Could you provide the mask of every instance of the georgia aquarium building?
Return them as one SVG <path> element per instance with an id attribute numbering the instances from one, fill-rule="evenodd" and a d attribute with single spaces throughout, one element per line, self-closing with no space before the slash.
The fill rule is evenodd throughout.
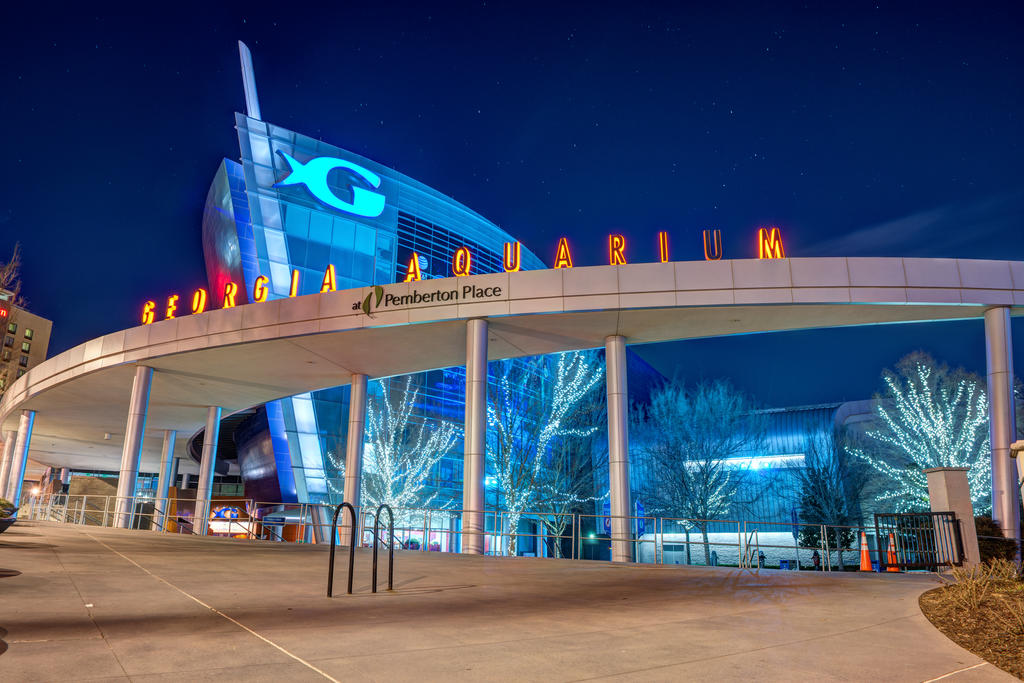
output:
<path id="1" fill-rule="evenodd" d="M 422 279 L 451 276 L 452 255 L 460 246 L 470 249 L 474 274 L 503 271 L 503 244 L 516 240 L 492 222 L 432 188 L 362 156 L 261 120 L 246 83 L 249 115 L 235 114 L 241 161 L 222 160 L 207 194 L 202 227 L 203 246 L 210 291 L 221 292 L 228 282 L 245 283 L 238 291 L 238 303 L 246 303 L 259 277 L 267 277 L 268 299 L 320 292 L 327 264 L 334 264 L 337 289 L 401 282 L 415 253 Z M 247 496 L 258 500 L 288 502 L 327 502 L 340 497 L 349 388 L 340 387 L 282 399 L 262 406 L 233 427 L 236 455 Z M 419 413 L 460 422 L 464 411 L 462 368 L 424 373 L 416 379 L 421 387 Z M 460 441 L 430 477 L 440 502 L 461 498 L 462 462 Z M 521 269 L 544 268 L 542 261 L 525 247 L 521 248 Z M 380 390 L 379 383 L 371 383 L 371 392 Z"/>
<path id="2" fill-rule="evenodd" d="M 271 299 L 322 292 L 326 268 L 332 263 L 337 290 L 405 281 L 413 265 L 423 279 L 451 276 L 453 254 L 463 246 L 472 253 L 472 274 L 504 271 L 504 244 L 518 240 L 481 215 L 437 191 L 375 161 L 262 120 L 247 48 L 241 47 L 248 113 L 234 115 L 241 160 L 224 159 L 217 169 L 207 195 L 202 223 L 203 252 L 211 292 L 223 292 L 228 283 L 240 283 L 235 302 L 245 304 L 261 279 Z M 288 397 L 224 419 L 216 469 L 222 475 L 239 471 L 246 498 L 266 502 L 338 503 L 342 497 L 349 388 L 345 386 Z M 808 433 L 832 433 L 836 406 L 811 410 L 777 411 L 762 452 L 743 454 L 735 464 L 746 468 L 785 469 L 801 466 Z M 464 368 L 458 367 L 417 374 L 416 418 L 426 423 L 443 420 L 457 424 L 464 418 Z M 425 483 L 431 507 L 461 508 L 463 447 L 460 437 L 434 467 Z M 632 399 L 643 402 L 663 377 L 637 355 L 629 351 L 627 364 Z M 765 520 L 790 521 L 793 505 L 779 496 L 768 496 L 751 509 L 729 511 Z M 649 477 L 639 452 L 630 478 L 635 515 L 645 515 L 644 491 Z M 594 514 L 605 515 L 608 468 L 596 458 L 593 466 Z M 545 269 L 542 261 L 523 244 L 519 264 L 520 269 Z M 399 377 L 369 383 L 369 393 L 379 397 L 389 382 L 400 388 L 407 378 Z M 189 445 L 194 458 L 199 460 L 201 433 Z M 595 454 L 601 453 L 599 434 Z"/>

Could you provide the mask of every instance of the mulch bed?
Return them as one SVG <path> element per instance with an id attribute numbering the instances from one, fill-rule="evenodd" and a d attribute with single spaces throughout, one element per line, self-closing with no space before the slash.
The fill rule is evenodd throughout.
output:
<path id="1" fill-rule="evenodd" d="M 948 595 L 949 587 L 940 587 L 924 593 L 919 600 L 920 609 L 933 625 L 957 644 L 1019 678 L 1024 679 L 1024 628 L 1011 613 L 1011 608 L 1015 608 L 1017 615 L 1024 615 L 1024 581 L 995 582 L 990 593 L 981 601 L 977 610 L 969 610 L 958 604 Z"/>

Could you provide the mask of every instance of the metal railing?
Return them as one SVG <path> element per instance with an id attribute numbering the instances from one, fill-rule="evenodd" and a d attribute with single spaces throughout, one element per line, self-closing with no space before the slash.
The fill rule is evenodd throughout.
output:
<path id="1" fill-rule="evenodd" d="M 612 541 L 626 542 L 636 563 L 664 565 L 727 566 L 749 569 L 815 569 L 829 572 L 858 567 L 861 532 L 867 534 L 872 561 L 882 567 L 874 526 L 842 526 L 738 520 L 705 520 L 647 516 L 629 516 L 628 537 L 613 538 L 611 517 L 593 514 L 489 510 L 484 513 L 485 524 L 482 533 L 462 530 L 462 510 L 437 508 L 395 508 L 390 510 L 389 549 L 425 552 L 462 552 L 466 533 L 483 535 L 485 555 L 494 556 L 530 556 L 578 560 L 609 560 Z M 213 499 L 211 510 L 229 515 L 207 521 L 207 534 L 237 539 L 290 543 L 332 543 L 338 531 L 332 519 L 336 506 L 324 504 L 263 502 L 246 499 Z M 38 519 L 85 526 L 115 526 L 119 500 L 116 496 L 51 494 L 24 497 L 19 514 L 22 519 Z M 136 496 L 119 509 L 127 510 L 129 528 L 172 533 L 197 534 L 193 499 Z M 352 526 L 356 545 L 371 548 L 379 534 L 374 528 L 377 517 L 374 510 L 355 508 Z"/>
<path id="2" fill-rule="evenodd" d="M 876 539 L 881 539 L 886 552 L 880 554 L 882 564 L 904 570 L 911 569 L 935 570 L 941 566 L 962 566 L 964 559 L 964 551 L 959 520 L 953 512 L 929 512 L 925 513 L 875 514 Z"/>

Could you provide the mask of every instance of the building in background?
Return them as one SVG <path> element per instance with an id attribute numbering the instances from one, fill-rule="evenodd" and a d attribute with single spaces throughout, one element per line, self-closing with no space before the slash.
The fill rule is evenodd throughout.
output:
<path id="1" fill-rule="evenodd" d="M 5 392 L 10 383 L 23 375 L 36 365 L 46 359 L 52 325 L 51 321 L 39 316 L 16 304 L 17 299 L 15 293 L 8 290 L 0 289 L 0 329 L 3 333 L 3 344 L 0 353 L 0 397 Z"/>

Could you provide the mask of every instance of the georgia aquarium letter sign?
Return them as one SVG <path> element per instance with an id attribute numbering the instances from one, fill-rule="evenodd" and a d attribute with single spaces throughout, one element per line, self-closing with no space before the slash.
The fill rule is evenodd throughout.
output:
<path id="1" fill-rule="evenodd" d="M 345 160 L 329 157 L 317 157 L 304 164 L 281 150 L 277 151 L 289 165 L 291 172 L 287 177 L 274 185 L 275 188 L 301 184 L 320 202 L 332 208 L 360 216 L 373 218 L 381 215 L 385 206 L 385 198 L 383 194 L 351 184 L 352 201 L 348 202 L 340 198 L 332 192 L 327 183 L 328 174 L 335 169 L 345 169 L 356 175 L 374 188 L 379 188 L 381 183 L 380 176 L 360 166 Z"/>

